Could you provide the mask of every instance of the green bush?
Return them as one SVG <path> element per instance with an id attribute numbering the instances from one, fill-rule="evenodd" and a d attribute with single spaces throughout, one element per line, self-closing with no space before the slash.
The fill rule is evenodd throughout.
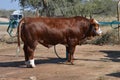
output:
<path id="1" fill-rule="evenodd" d="M 112 45 L 116 44 L 120 44 L 120 37 L 119 39 L 120 35 L 118 38 L 118 31 L 116 30 L 112 30 L 107 32 L 101 36 L 96 38 L 96 39 L 91 41 L 91 44 L 97 44 L 95 45 L 101 44 L 99 45 L 103 44 L 101 45 L 108 44 L 114 44 Z"/>

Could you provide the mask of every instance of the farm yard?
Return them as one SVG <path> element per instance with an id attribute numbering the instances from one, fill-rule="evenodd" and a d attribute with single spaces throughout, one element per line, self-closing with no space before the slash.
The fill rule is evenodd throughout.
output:
<path id="1" fill-rule="evenodd" d="M 12 40 L 6 31 L 7 27 L 5 26 L 0 26 L 0 69 L 0 80 L 120 80 L 120 45 L 99 45 L 85 44 L 76 47 L 74 58 L 75 56 L 74 65 L 68 65 L 64 63 L 65 60 L 58 59 L 55 54 L 54 51 L 53 47 L 48 49 L 48 48 L 43 47 L 42 45 L 38 45 L 38 46 L 35 52 L 35 59 L 36 67 L 34 68 L 26 68 L 25 64 L 24 63 L 24 54 L 22 49 L 23 43 L 21 46 L 21 50 L 20 54 L 17 55 L 16 53 L 17 43 L 11 42 Z M 65 58 L 65 47 L 62 45 L 58 45 L 56 46 L 58 54 L 63 58 Z M 106 29 L 106 27 L 103 27 L 102 30 L 104 31 L 109 29 L 110 27 Z"/>
<path id="2" fill-rule="evenodd" d="M 33 17 L 37 16 L 58 17 L 64 17 L 83 16 L 89 18 L 94 18 L 99 22 L 103 22 L 103 23 L 107 22 L 110 24 L 100 26 L 102 31 L 103 31 L 103 35 L 98 37 L 93 38 L 93 40 L 88 40 L 88 42 L 77 46 L 74 55 L 74 65 L 70 65 L 65 63 L 66 52 L 65 47 L 66 46 L 60 45 L 60 44 L 56 46 L 56 49 L 59 56 L 63 58 L 64 59 L 58 59 L 54 51 L 54 47 L 48 48 L 45 47 L 40 44 L 37 47 L 35 51 L 35 57 L 34 55 L 36 67 L 34 68 L 26 68 L 23 49 L 23 44 L 21 41 L 21 46 L 20 53 L 18 54 L 16 53 L 17 45 L 17 39 L 16 37 L 12 37 L 7 32 L 7 29 L 8 25 L 0 25 L 0 80 L 120 80 L 120 39 L 118 39 L 118 29 L 113 29 L 112 27 L 116 28 L 116 27 L 120 21 L 119 20 L 120 4 L 120 0 L 67 0 L 34 0 L 36 1 L 30 0 L 8 0 L 12 2 L 10 3 L 9 1 L 9 5 L 10 4 L 15 1 L 19 3 L 19 7 L 23 8 L 24 13 L 23 11 L 25 17 L 29 17 L 27 16 Z M 12 21 L 10 17 L 11 13 L 13 16 L 14 8 L 13 11 L 11 6 L 7 6 L 7 10 L 3 8 L 3 10 L 0 10 L 0 22 L 7 23 L 9 22 L 9 17 L 12 23 Z M 25 10 L 24 12 L 24 8 L 30 8 L 30 11 Z M 13 35 L 15 34 L 16 30 L 15 28 L 13 31 Z M 7 0 L 4 4 L 8 5 L 7 4 Z M 115 32 L 109 32 L 113 30 Z M 35 8 L 35 12 L 33 12 L 34 10 Z M 36 14 L 38 11 L 38 15 Z M 1 6 L 0 9 L 2 9 Z M 15 20 L 14 17 L 13 20 Z"/>

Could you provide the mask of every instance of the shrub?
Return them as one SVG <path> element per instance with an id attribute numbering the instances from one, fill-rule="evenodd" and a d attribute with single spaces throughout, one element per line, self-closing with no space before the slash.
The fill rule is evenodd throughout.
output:
<path id="1" fill-rule="evenodd" d="M 103 45 L 103 44 L 120 44 L 120 38 L 119 38 L 120 37 L 117 30 L 116 29 L 109 31 L 102 35 L 101 37 L 98 37 L 95 39 L 91 41 L 92 44 L 96 44 L 96 45 L 100 44 L 101 45 L 101 44 Z M 119 36 L 119 37 L 118 36 Z"/>

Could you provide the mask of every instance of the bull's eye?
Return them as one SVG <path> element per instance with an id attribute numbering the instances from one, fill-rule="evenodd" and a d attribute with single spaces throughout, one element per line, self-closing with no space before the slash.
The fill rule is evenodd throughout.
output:
<path id="1" fill-rule="evenodd" d="M 95 29 L 96 31 L 100 28 L 99 27 L 98 25 L 95 25 Z"/>

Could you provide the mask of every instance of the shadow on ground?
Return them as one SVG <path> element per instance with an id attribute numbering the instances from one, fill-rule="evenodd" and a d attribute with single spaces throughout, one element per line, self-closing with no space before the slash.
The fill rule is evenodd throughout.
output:
<path id="1" fill-rule="evenodd" d="M 37 65 L 38 64 L 50 64 L 48 63 L 52 64 L 56 64 L 60 62 L 65 62 L 66 61 L 64 57 L 64 59 L 54 58 L 49 57 L 45 58 L 43 57 L 39 57 L 39 59 L 35 60 L 35 64 Z M 110 51 L 106 50 L 101 50 L 103 51 L 99 51 L 101 52 L 108 55 L 104 56 L 108 58 L 106 59 L 110 59 L 108 60 L 115 62 L 120 62 L 120 51 L 114 51 L 108 50 Z M 24 62 L 25 61 L 10 61 L 8 62 L 0 62 L 0 67 L 20 67 L 25 65 Z M 77 60 L 90 61 L 107 61 L 103 59 L 98 60 L 90 59 L 74 59 Z M 7 56 L 9 55 L 0 55 L 1 56 Z M 120 75 L 120 73 L 116 73 L 119 75 Z M 110 74 L 113 75 L 115 74 Z M 8 56 L 10 57 L 10 55 Z M 11 57 L 13 57 L 12 55 Z M 21 57 L 23 57 L 22 55 Z"/>
<path id="2" fill-rule="evenodd" d="M 65 59 L 61 59 L 63 60 L 56 58 L 49 58 L 45 59 L 39 59 L 35 60 L 35 64 L 37 65 L 38 64 L 50 64 L 48 63 L 52 64 L 56 64 L 60 62 L 65 62 Z M 21 67 L 25 65 L 24 61 L 12 61 L 8 62 L 0 62 L 0 67 Z"/>
<path id="3" fill-rule="evenodd" d="M 120 51 L 116 51 L 108 50 L 110 51 L 106 50 L 108 51 L 104 50 L 101 50 L 103 51 L 99 51 L 104 53 L 108 55 L 104 57 L 108 57 L 111 61 L 116 62 L 120 62 Z"/>
<path id="4" fill-rule="evenodd" d="M 120 72 L 116 72 L 116 73 L 107 74 L 107 76 L 117 77 L 120 78 Z"/>

